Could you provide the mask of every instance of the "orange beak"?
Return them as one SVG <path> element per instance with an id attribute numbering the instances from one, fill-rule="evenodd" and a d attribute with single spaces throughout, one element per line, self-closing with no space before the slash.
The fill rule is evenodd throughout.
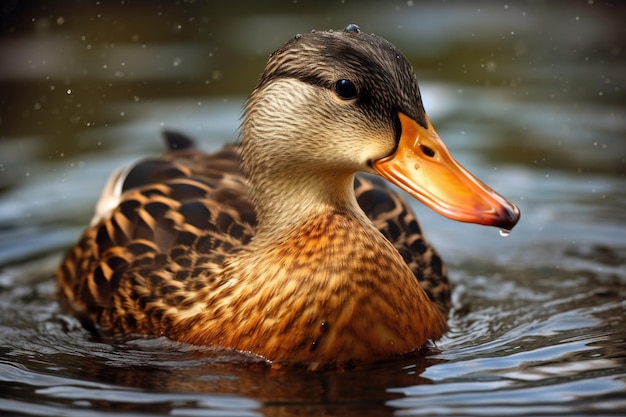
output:
<path id="1" fill-rule="evenodd" d="M 414 120 L 403 113 L 399 113 L 402 130 L 400 141 L 394 154 L 374 162 L 373 167 L 379 174 L 434 210 L 445 216 L 458 221 L 494 226 L 510 231 L 520 219 L 520 211 L 516 206 L 495 192 L 455 161 L 427 117 L 427 128 L 423 128 Z"/>

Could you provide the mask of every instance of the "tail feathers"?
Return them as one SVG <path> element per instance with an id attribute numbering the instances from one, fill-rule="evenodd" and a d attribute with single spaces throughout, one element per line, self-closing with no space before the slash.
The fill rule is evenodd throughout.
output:
<path id="1" fill-rule="evenodd" d="M 163 134 L 168 150 L 173 151 L 179 150 L 192 149 L 196 148 L 196 144 L 194 140 L 187 136 L 179 132 L 168 130 L 164 130 Z"/>

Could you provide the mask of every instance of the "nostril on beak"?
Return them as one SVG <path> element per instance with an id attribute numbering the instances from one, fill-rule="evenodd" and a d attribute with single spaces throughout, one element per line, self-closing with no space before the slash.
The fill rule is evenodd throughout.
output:
<path id="1" fill-rule="evenodd" d="M 423 153 L 428 157 L 434 157 L 435 155 L 435 151 L 434 151 L 429 147 L 424 145 L 420 145 L 420 148 Z"/>

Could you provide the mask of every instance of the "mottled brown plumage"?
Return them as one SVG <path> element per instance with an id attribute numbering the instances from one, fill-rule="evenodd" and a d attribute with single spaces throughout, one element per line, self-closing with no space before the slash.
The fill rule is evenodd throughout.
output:
<path id="1" fill-rule="evenodd" d="M 341 32 L 319 32 L 297 37 L 273 54 L 259 84 L 246 103 L 240 146 L 228 146 L 214 154 L 201 153 L 190 139 L 176 133 L 166 133 L 170 150 L 161 157 L 146 159 L 113 176 L 100 201 L 92 224 L 70 251 L 56 274 L 61 298 L 87 325 L 117 333 L 159 334 L 183 342 L 251 352 L 274 362 L 302 364 L 315 368 L 381 360 L 420 349 L 428 339 L 438 339 L 446 329 L 445 318 L 450 306 L 450 289 L 441 259 L 423 237 L 419 224 L 405 200 L 374 176 L 355 172 L 383 172 L 375 165 L 400 151 L 408 131 L 434 133 L 425 114 L 414 75 L 405 57 L 384 39 L 364 34 L 352 25 Z M 503 224 L 510 225 L 510 210 L 502 209 Z"/>

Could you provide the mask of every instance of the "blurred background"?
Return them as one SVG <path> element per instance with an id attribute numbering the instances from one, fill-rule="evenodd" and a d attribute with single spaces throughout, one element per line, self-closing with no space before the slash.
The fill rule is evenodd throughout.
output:
<path id="1" fill-rule="evenodd" d="M 623 2 L 593 0 L 555 1 L 257 1 L 5 0 L 0 7 L 0 383 L 7 387 L 0 397 L 0 409 L 16 413 L 82 415 L 105 395 L 108 404 L 99 410 L 135 410 L 157 401 L 163 406 L 149 409 L 153 414 L 197 415 L 209 411 L 239 415 L 316 415 L 467 414 L 502 413 L 502 403 L 509 413 L 601 414 L 624 411 L 626 286 L 626 7 Z M 164 151 L 160 132 L 166 128 L 187 133 L 209 151 L 237 139 L 239 118 L 246 95 L 254 88 L 269 54 L 299 32 L 342 28 L 352 22 L 391 41 L 400 48 L 414 65 L 429 117 L 455 157 L 488 184 L 520 206 L 523 219 L 506 240 L 491 229 L 452 222 L 413 202 L 427 235 L 447 262 L 455 289 L 450 333 L 438 344 L 441 352 L 424 363 L 403 363 L 342 375 L 274 377 L 235 369 L 215 368 L 214 359 L 179 356 L 179 347 L 154 344 L 97 344 L 73 319 L 60 312 L 54 298 L 54 270 L 65 250 L 75 241 L 91 217 L 95 200 L 111 171 L 144 156 Z M 158 374 L 161 384 L 156 388 L 145 381 L 154 379 L 132 364 L 139 362 Z M 172 394 L 201 392 L 190 398 Z"/>

